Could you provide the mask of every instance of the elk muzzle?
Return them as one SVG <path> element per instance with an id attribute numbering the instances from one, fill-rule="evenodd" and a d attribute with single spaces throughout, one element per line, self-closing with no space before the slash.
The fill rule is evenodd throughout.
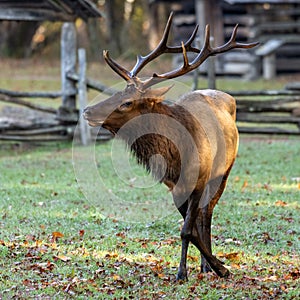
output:
<path id="1" fill-rule="evenodd" d="M 87 120 L 89 125 L 93 127 L 101 126 L 103 124 L 104 120 L 102 118 L 98 118 L 94 113 L 94 109 L 91 107 L 86 107 L 83 112 L 83 116 L 85 120 Z"/>

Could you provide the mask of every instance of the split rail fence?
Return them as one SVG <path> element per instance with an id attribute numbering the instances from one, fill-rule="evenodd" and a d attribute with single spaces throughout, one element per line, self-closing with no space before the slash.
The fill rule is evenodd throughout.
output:
<path id="1" fill-rule="evenodd" d="M 237 120 L 239 131 L 240 133 L 259 134 L 269 134 L 292 135 L 300 135 L 300 84 L 291 84 L 286 86 L 284 90 L 268 90 L 256 91 L 228 92 L 237 99 Z"/>
<path id="2" fill-rule="evenodd" d="M 103 92 L 109 95 L 116 91 L 107 88 L 101 83 L 86 77 L 86 55 L 84 49 L 78 49 L 78 72 L 68 71 L 66 74 L 67 79 L 74 83 L 73 91 L 66 93 L 66 91 L 38 92 L 19 92 L 2 89 L 0 89 L 0 101 L 8 103 L 9 105 L 14 104 L 23 108 L 19 109 L 14 106 L 4 107 L 0 113 L 0 140 L 25 141 L 49 141 L 72 140 L 74 135 L 76 126 L 79 126 L 80 137 L 83 144 L 87 144 L 90 137 L 91 131 L 85 121 L 80 118 L 83 108 L 87 106 L 87 90 L 88 88 Z M 33 100 L 38 98 L 43 99 L 47 98 L 53 100 L 64 97 L 76 97 L 78 100 L 78 108 L 69 108 L 66 106 L 62 106 L 57 109 L 48 106 L 37 104 Z M 98 138 L 103 140 L 111 138 L 111 134 L 105 130 L 93 130 L 98 134 Z"/>
<path id="3" fill-rule="evenodd" d="M 112 137 L 109 131 L 96 129 L 92 132 L 85 121 L 81 119 L 82 112 L 83 108 L 87 106 L 87 89 L 89 88 L 111 95 L 116 91 L 107 88 L 102 84 L 86 77 L 86 55 L 84 49 L 78 49 L 78 68 L 77 72 L 71 69 L 65 73 L 67 82 L 61 91 L 47 92 L 18 92 L 0 89 L 0 101 L 29 108 L 32 113 L 32 117 L 30 122 L 22 122 L 22 114 L 13 120 L 6 116 L 6 113 L 0 115 L 0 140 L 29 141 L 45 141 L 72 140 L 75 133 L 79 132 L 82 144 L 88 144 L 91 138 L 91 134 L 97 135 L 97 139 L 107 140 Z M 237 100 L 237 122 L 240 133 L 257 134 L 273 134 L 300 135 L 300 84 L 289 84 L 285 89 L 277 91 L 270 91 L 266 90 L 258 91 L 229 91 Z M 52 99 L 63 98 L 63 105 L 58 109 L 38 104 L 23 98 L 47 98 Z M 70 100 L 78 100 L 76 105 L 66 106 Z M 75 130 L 78 125 L 80 130 Z"/>

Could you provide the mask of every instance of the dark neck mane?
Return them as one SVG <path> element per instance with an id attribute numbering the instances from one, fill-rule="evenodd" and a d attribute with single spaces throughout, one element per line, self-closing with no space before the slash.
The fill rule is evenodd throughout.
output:
<path id="1" fill-rule="evenodd" d="M 155 105 L 152 113 L 156 114 L 161 114 L 163 118 L 156 118 L 154 123 L 153 121 L 140 122 L 132 126 L 128 126 L 128 129 L 121 134 L 121 138 L 126 142 L 129 148 L 137 158 L 137 162 L 145 167 L 147 171 L 151 172 L 154 177 L 162 182 L 171 182 L 176 184 L 180 175 L 181 167 L 181 161 L 179 152 L 176 145 L 182 138 L 174 128 L 170 127 L 168 120 L 172 118 L 181 124 L 190 124 L 190 132 L 192 135 L 193 128 L 190 114 L 180 106 L 171 106 L 159 103 Z M 149 114 L 150 118 L 151 120 L 151 114 Z"/>

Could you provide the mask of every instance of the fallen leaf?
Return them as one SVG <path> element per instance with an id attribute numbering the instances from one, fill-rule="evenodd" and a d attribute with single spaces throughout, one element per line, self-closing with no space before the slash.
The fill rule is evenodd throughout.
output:
<path id="1" fill-rule="evenodd" d="M 239 182 L 240 180 L 239 176 L 236 176 L 234 179 L 235 182 Z"/>
<path id="2" fill-rule="evenodd" d="M 275 203 L 275 206 L 281 206 L 282 207 L 287 206 L 287 203 L 281 200 L 277 200 Z"/>
<path id="3" fill-rule="evenodd" d="M 63 255 L 57 255 L 59 256 L 55 256 L 53 257 L 62 261 L 67 262 L 71 260 L 71 258 L 67 256 Z"/>
<path id="4" fill-rule="evenodd" d="M 278 281 L 278 277 L 275 275 L 271 276 L 270 276 L 263 279 L 263 281 L 268 282 L 273 282 Z"/>
<path id="5" fill-rule="evenodd" d="M 119 232 L 115 234 L 117 235 L 115 236 L 120 237 L 124 239 L 126 236 L 125 232 Z"/>
<path id="6" fill-rule="evenodd" d="M 272 188 L 270 184 L 264 184 L 263 187 L 265 190 L 272 192 L 273 189 Z"/>
<path id="7" fill-rule="evenodd" d="M 113 258 L 117 258 L 119 256 L 117 255 L 119 254 L 115 253 L 110 252 L 112 253 L 107 253 L 105 256 L 105 258 L 109 259 Z"/>
<path id="8" fill-rule="evenodd" d="M 115 274 L 112 276 L 113 280 L 117 281 L 118 280 L 122 280 L 122 279 L 119 275 Z"/>
<path id="9" fill-rule="evenodd" d="M 52 235 L 53 239 L 55 239 L 59 238 L 64 237 L 64 234 L 60 232 L 56 231 L 51 233 L 53 234 Z"/>
<path id="10" fill-rule="evenodd" d="M 31 281 L 28 279 L 24 279 L 26 280 L 23 280 L 22 284 L 23 282 L 23 285 L 27 286 L 31 285 Z"/>
<path id="11" fill-rule="evenodd" d="M 232 261 L 232 260 L 236 260 L 239 259 L 239 254 L 238 252 L 226 253 L 225 253 L 220 252 L 216 255 L 221 258 L 225 258 Z"/>
<path id="12" fill-rule="evenodd" d="M 235 263 L 231 263 L 230 266 L 231 268 L 235 269 L 239 269 L 242 267 L 240 265 Z"/>
<path id="13" fill-rule="evenodd" d="M 198 262 L 199 261 L 199 257 L 197 256 L 188 255 L 187 258 L 192 261 L 194 262 Z"/>
<path id="14" fill-rule="evenodd" d="M 262 235 L 262 237 L 261 237 L 264 243 L 266 244 L 271 241 L 274 241 L 273 237 L 272 239 L 268 232 L 263 232 Z"/>
<path id="15" fill-rule="evenodd" d="M 246 179 L 243 183 L 241 190 L 243 193 L 245 190 L 248 185 L 248 181 Z"/>

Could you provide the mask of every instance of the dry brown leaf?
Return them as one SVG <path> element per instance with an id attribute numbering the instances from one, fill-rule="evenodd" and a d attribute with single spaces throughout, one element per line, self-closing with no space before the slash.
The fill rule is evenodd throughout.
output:
<path id="1" fill-rule="evenodd" d="M 281 206 L 282 207 L 287 206 L 287 203 L 281 200 L 277 200 L 275 203 L 275 206 Z"/>
<path id="2" fill-rule="evenodd" d="M 71 258 L 67 256 L 63 255 L 57 255 L 59 256 L 55 256 L 53 257 L 62 261 L 67 262 L 71 260 Z"/>
<path id="3" fill-rule="evenodd" d="M 244 191 L 248 185 L 248 182 L 249 181 L 245 180 L 242 186 L 241 191 L 244 192 Z"/>
<path id="4" fill-rule="evenodd" d="M 235 260 L 239 259 L 239 254 L 238 252 L 226 253 L 219 252 L 218 255 L 221 258 L 225 258 L 229 260 Z"/>
<path id="5" fill-rule="evenodd" d="M 60 232 L 56 231 L 54 232 L 52 232 L 52 237 L 55 239 L 59 238 L 64 237 L 64 234 Z"/>

